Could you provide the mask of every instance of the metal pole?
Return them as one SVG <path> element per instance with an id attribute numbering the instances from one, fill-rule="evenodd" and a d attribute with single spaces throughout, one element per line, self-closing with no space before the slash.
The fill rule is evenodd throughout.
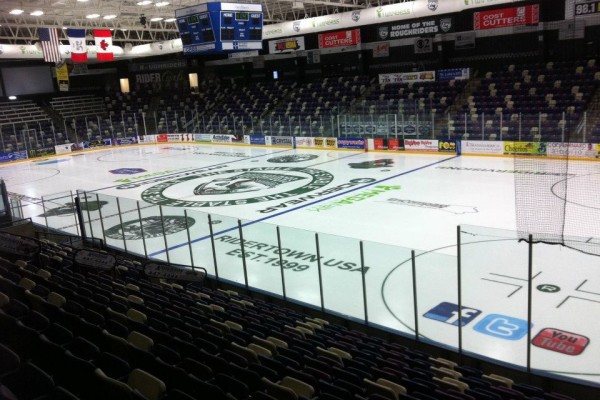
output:
<path id="1" fill-rule="evenodd" d="M 319 279 L 320 302 L 321 304 L 321 311 L 324 312 L 324 304 L 323 287 L 322 276 L 320 250 L 318 235 L 318 233 L 315 233 L 316 248 L 317 256 L 318 275 Z"/>
<path id="2" fill-rule="evenodd" d="M 216 251 L 214 238 L 214 234 L 212 224 L 212 219 L 210 214 L 208 214 L 208 220 L 209 228 L 211 243 L 213 259 L 213 261 L 215 269 L 215 277 L 217 281 L 219 280 L 219 276 L 218 272 L 217 261 Z"/>
<path id="3" fill-rule="evenodd" d="M 71 204 L 75 206 L 75 211 L 73 216 L 77 233 L 79 236 L 80 230 L 79 232 L 79 227 L 80 225 L 78 221 L 78 216 L 77 203 L 76 198 L 73 197 L 73 193 L 74 192 L 70 191 L 71 200 Z"/>
<path id="4" fill-rule="evenodd" d="M 48 221 L 47 212 L 45 204 L 44 196 L 41 197 L 42 202 L 42 206 L 44 214 L 45 221 L 46 227 L 46 231 L 49 232 L 49 228 Z"/>
<path id="5" fill-rule="evenodd" d="M 279 253 L 279 257 L 280 267 L 282 286 L 282 292 L 284 300 L 287 300 L 284 272 L 283 265 L 283 261 L 281 249 L 281 244 L 280 229 L 278 225 L 276 228 L 277 238 Z"/>
<path id="6" fill-rule="evenodd" d="M 188 222 L 187 209 L 184 209 L 184 215 L 186 230 L 187 234 L 188 244 L 190 255 L 190 260 L 192 268 L 193 271 L 194 269 L 194 263 L 192 247 L 191 238 Z"/>
<path id="7" fill-rule="evenodd" d="M 369 325 L 368 312 L 367 300 L 366 287 L 366 279 L 365 275 L 366 273 L 365 269 L 364 256 L 363 242 L 361 241 L 359 242 L 360 248 L 361 270 L 362 282 L 363 300 L 364 314 L 365 318 L 365 322 L 367 326 Z"/>
<path id="8" fill-rule="evenodd" d="M 246 290 L 248 290 L 248 282 L 247 267 L 245 253 L 243 234 L 241 223 L 241 222 L 238 218 L 238 228 L 240 240 L 240 244 L 242 256 L 242 261 L 244 276 L 244 281 Z"/>
<path id="9" fill-rule="evenodd" d="M 461 231 L 460 224 L 457 228 L 457 273 L 458 305 L 458 346 L 459 356 L 462 360 L 462 351 L 463 353 L 462 344 L 462 293 L 461 270 Z"/>
<path id="10" fill-rule="evenodd" d="M 415 251 L 411 250 L 412 273 L 413 293 L 413 300 L 414 316 L 415 336 L 415 340 L 418 341 L 420 340 L 419 336 L 418 317 L 418 304 L 417 287 L 416 270 L 416 266 Z"/>
<path id="11" fill-rule="evenodd" d="M 120 206 L 120 200 L 117 196 L 116 201 L 117 199 L 117 209 L 121 227 L 122 236 L 124 244 L 124 250 L 127 254 L 127 247 L 125 238 L 125 234 L 123 228 L 123 223 L 122 214 Z"/>
<path id="12" fill-rule="evenodd" d="M 146 242 L 145 238 L 141 212 L 139 201 L 136 201 L 138 213 L 138 215 L 140 223 L 140 227 L 143 245 L 144 250 L 144 254 L 147 259 L 148 256 Z"/>
<path id="13" fill-rule="evenodd" d="M 527 372 L 530 373 L 531 371 L 531 341 L 532 307 L 532 287 L 533 265 L 533 241 L 532 234 L 529 234 L 528 251 L 528 306 L 527 321 L 528 325 L 527 330 Z"/>
<path id="14" fill-rule="evenodd" d="M 103 241 L 106 245 L 107 242 L 106 239 L 104 226 L 102 214 L 101 207 L 98 208 L 100 221 L 101 225 L 101 229 L 102 233 Z M 100 204 L 99 197 L 97 193 L 96 194 L 96 198 L 97 204 Z"/>
<path id="15" fill-rule="evenodd" d="M 167 263 L 170 263 L 170 260 L 168 248 L 168 242 L 167 242 L 165 229 L 164 222 L 164 218 L 163 213 L 162 206 L 159 206 L 160 217 L 161 221 L 161 225 L 165 247 L 165 251 L 167 259 Z"/>

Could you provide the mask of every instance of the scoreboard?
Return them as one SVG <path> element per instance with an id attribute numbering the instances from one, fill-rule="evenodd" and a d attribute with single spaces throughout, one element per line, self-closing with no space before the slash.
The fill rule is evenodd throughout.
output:
<path id="1" fill-rule="evenodd" d="M 207 54 L 213 53 L 258 50 L 262 49 L 262 37 L 263 19 L 262 6 L 258 4 L 247 4 L 212 2 L 181 9 L 174 11 L 183 46 L 184 55 Z"/>

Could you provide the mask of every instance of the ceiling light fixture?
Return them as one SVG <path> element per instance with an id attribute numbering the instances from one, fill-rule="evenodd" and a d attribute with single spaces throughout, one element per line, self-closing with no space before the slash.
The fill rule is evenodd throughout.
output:
<path id="1" fill-rule="evenodd" d="M 90 14 L 85 16 L 87 17 L 85 18 L 90 19 L 94 19 L 99 17 L 101 15 L 97 14 Z"/>
<path id="2" fill-rule="evenodd" d="M 107 15 L 103 17 L 103 19 L 108 20 L 116 18 L 117 16 L 113 14 L 109 15 Z"/>
<path id="3" fill-rule="evenodd" d="M 9 13 L 13 15 L 19 15 L 23 13 L 24 11 L 25 10 L 18 9 L 14 9 L 9 12 Z"/>
<path id="4" fill-rule="evenodd" d="M 30 15 L 33 16 L 40 16 L 44 14 L 44 12 L 40 10 L 38 10 L 31 12 Z"/>
<path id="5" fill-rule="evenodd" d="M 88 0 L 76 0 L 79 2 L 86 2 L 90 0 Z"/>
<path id="6" fill-rule="evenodd" d="M 140 6 L 143 6 L 148 5 L 152 3 L 152 1 L 148 0 L 144 0 L 142 1 L 138 1 L 136 4 Z"/>
<path id="7" fill-rule="evenodd" d="M 161 1 L 163 2 L 159 2 L 154 5 L 157 7 L 162 7 L 166 6 L 170 4 L 168 1 Z"/>
<path id="8" fill-rule="evenodd" d="M 163 17 L 154 17 L 149 20 L 152 22 L 156 22 L 160 21 L 164 19 Z"/>
<path id="9" fill-rule="evenodd" d="M 172 22 L 176 21 L 176 18 L 173 17 L 171 18 L 166 19 L 163 21 L 168 22 Z"/>

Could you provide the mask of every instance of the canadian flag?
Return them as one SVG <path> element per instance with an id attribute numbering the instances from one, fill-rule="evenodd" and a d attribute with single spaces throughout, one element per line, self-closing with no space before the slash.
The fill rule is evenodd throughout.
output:
<path id="1" fill-rule="evenodd" d="M 112 47 L 112 35 L 110 30 L 93 30 L 93 31 L 97 53 L 97 61 L 113 61 L 114 57 Z"/>
<path id="2" fill-rule="evenodd" d="M 74 63 L 84 63 L 88 61 L 87 52 L 87 48 L 85 36 L 85 29 L 76 29 L 68 28 L 67 31 L 67 35 L 69 40 L 71 56 L 71 61 Z"/>

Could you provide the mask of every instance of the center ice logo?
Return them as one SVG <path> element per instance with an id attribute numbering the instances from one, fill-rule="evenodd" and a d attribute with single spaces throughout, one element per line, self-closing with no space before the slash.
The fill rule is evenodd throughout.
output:
<path id="1" fill-rule="evenodd" d="M 256 172 L 247 172 L 242 174 L 227 178 L 220 179 L 216 179 L 198 186 L 194 190 L 194 195 L 201 195 L 233 194 L 256 191 L 273 188 L 283 184 L 293 182 L 297 180 L 307 179 L 306 178 L 292 175 L 290 175 Z"/>
<path id="2" fill-rule="evenodd" d="M 377 159 L 379 160 L 370 161 L 366 161 L 358 163 L 349 163 L 350 168 L 357 169 L 383 168 L 386 167 L 393 165 L 394 161 L 391 159 Z"/>
<path id="3" fill-rule="evenodd" d="M 187 174 L 180 177 L 162 182 L 142 192 L 141 196 L 144 201 L 153 204 L 180 207 L 207 207 L 240 205 L 284 199 L 297 196 L 316 191 L 330 184 L 333 180 L 333 175 L 326 171 L 311 168 L 291 167 L 257 167 L 218 171 L 202 172 Z M 245 193 L 258 193 L 252 197 L 244 197 Z M 186 199 L 172 198 L 176 193 L 182 198 Z"/>
<path id="4" fill-rule="evenodd" d="M 293 163 L 307 161 L 312 160 L 318 158 L 318 155 L 306 154 L 299 154 L 295 155 L 289 155 L 276 157 L 268 159 L 267 161 L 273 163 Z"/>

